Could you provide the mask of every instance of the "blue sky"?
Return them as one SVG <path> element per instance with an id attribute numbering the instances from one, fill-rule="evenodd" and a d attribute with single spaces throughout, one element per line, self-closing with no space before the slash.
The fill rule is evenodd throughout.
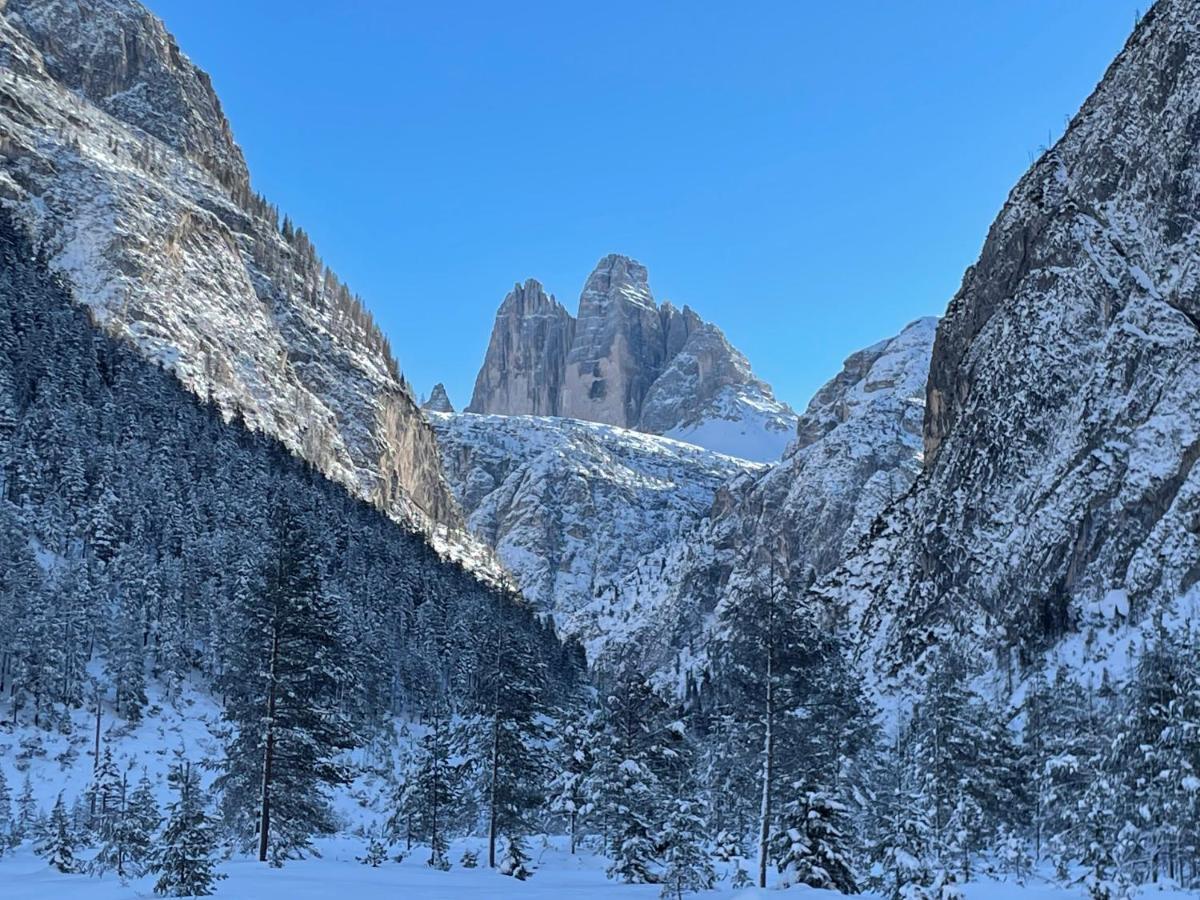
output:
<path id="1" fill-rule="evenodd" d="M 895 332 L 914 317 L 943 311 L 1013 183 L 1087 96 L 1132 29 L 1137 4 L 1118 0 L 931 0 L 922 3 L 664 2 L 297 3 L 291 0 L 148 0 L 192 58 L 211 74 L 258 188 L 311 233 L 323 257 L 364 299 L 390 337 L 403 369 L 421 393 L 442 379 L 459 409 L 467 402 L 499 302 L 513 282 L 535 276 L 573 312 L 587 272 L 607 252 L 627 253 L 647 264 L 656 298 L 686 303 L 720 326 L 782 398 L 801 408 L 850 352 Z"/>

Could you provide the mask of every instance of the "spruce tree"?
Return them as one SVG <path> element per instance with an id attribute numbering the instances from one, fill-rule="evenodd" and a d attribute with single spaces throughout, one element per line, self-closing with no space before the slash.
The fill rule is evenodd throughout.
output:
<path id="1" fill-rule="evenodd" d="M 29 773 L 27 770 L 22 783 L 21 790 L 16 800 L 16 813 L 14 818 L 13 839 L 17 844 L 29 836 L 38 816 L 37 806 Z"/>
<path id="2" fill-rule="evenodd" d="M 205 807 L 205 800 L 198 775 L 187 761 L 181 761 L 172 767 L 168 780 L 178 796 L 168 805 L 168 818 L 157 849 L 151 871 L 158 876 L 153 891 L 158 896 L 192 897 L 212 895 L 215 882 L 225 877 L 215 871 L 215 831 Z"/>
<path id="3" fill-rule="evenodd" d="M 661 897 L 679 900 L 687 893 L 711 890 L 716 882 L 716 876 L 705 848 L 704 819 L 702 804 L 692 798 L 676 797 L 667 801 L 668 811 L 657 841 L 662 849 Z"/>
<path id="4" fill-rule="evenodd" d="M 541 697 L 545 689 L 545 670 L 531 647 L 506 619 L 505 612 L 497 594 L 492 625 L 493 661 L 482 689 L 486 700 L 486 716 L 477 732 L 475 756 L 483 776 L 479 784 L 488 820 L 488 862 L 490 867 L 497 868 L 497 842 L 504 835 L 510 848 L 521 846 L 521 838 L 531 830 L 531 815 L 545 799 L 545 757 L 548 739 L 542 720 L 544 710 Z"/>
<path id="5" fill-rule="evenodd" d="M 558 773 L 551 779 L 548 789 L 548 804 L 550 811 L 563 817 L 567 826 L 570 854 L 575 855 L 583 820 L 592 807 L 587 795 L 587 783 L 593 766 L 596 740 L 594 715 L 586 711 L 573 711 L 563 724 L 558 742 L 557 763 Z"/>
<path id="6" fill-rule="evenodd" d="M 79 865 L 74 855 L 75 839 L 61 791 L 60 791 L 42 835 L 34 850 L 48 861 L 49 865 L 63 873 L 73 873 L 79 871 Z"/>
<path id="7" fill-rule="evenodd" d="M 347 783 L 350 775 L 335 757 L 355 744 L 352 729 L 338 708 L 338 700 L 351 678 L 339 665 L 341 651 L 336 610 L 321 586 L 318 570 L 318 549 L 304 518 L 282 501 L 274 513 L 274 541 L 264 570 L 255 580 L 243 579 L 238 586 L 239 624 L 244 638 L 234 650 L 223 681 L 227 697 L 225 714 L 235 729 L 227 748 L 226 769 L 218 780 L 227 819 L 244 840 L 256 844 L 258 860 L 281 866 L 282 860 L 303 854 L 314 835 L 333 833 L 335 824 L 327 795 L 328 788 Z"/>
<path id="8" fill-rule="evenodd" d="M 848 894 L 858 892 L 845 821 L 847 808 L 821 792 L 800 788 L 795 797 L 786 804 L 782 813 L 782 826 L 777 841 L 776 862 L 780 875 L 780 886 L 804 885 L 815 888 L 840 891 Z"/>
<path id="9" fill-rule="evenodd" d="M 11 793 L 2 768 L 0 768 L 0 856 L 10 844 L 15 844 L 16 825 L 13 813 Z"/>

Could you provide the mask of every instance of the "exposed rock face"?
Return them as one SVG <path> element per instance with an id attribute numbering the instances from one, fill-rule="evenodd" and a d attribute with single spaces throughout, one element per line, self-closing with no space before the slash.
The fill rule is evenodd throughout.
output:
<path id="1" fill-rule="evenodd" d="M 444 413 L 451 413 L 455 412 L 454 408 L 449 398 L 444 384 L 439 382 L 434 387 L 429 397 L 421 407 L 428 411 Z"/>
<path id="2" fill-rule="evenodd" d="M 816 394 L 799 421 L 798 436 L 780 462 L 758 473 L 741 474 L 720 487 L 708 515 L 678 539 L 646 554 L 619 586 L 625 603 L 647 611 L 633 624 L 610 615 L 607 628 L 616 635 L 594 649 L 601 662 L 638 655 L 646 668 L 665 677 L 702 666 L 711 618 L 724 598 L 750 585 L 772 556 L 784 563 L 783 575 L 803 584 L 837 566 L 862 540 L 879 514 L 909 490 L 920 470 L 924 388 L 937 320 L 928 317 L 912 323 L 898 335 L 848 357 L 841 372 Z"/>
<path id="3" fill-rule="evenodd" d="M 322 264 L 310 242 L 263 199 L 250 193 L 246 168 L 206 76 L 183 56 L 160 22 L 133 0 L 11 0 L 0 7 L 0 196 L 98 323 L 170 369 L 193 391 L 280 440 L 357 494 L 432 532 L 461 526 L 461 515 L 441 475 L 436 439 L 395 367 L 386 342 L 357 298 Z"/>
<path id="4" fill-rule="evenodd" d="M 602 259 L 588 279 L 580 298 L 575 339 L 568 356 L 562 391 L 561 414 L 569 417 L 632 428 L 640 423 L 642 401 L 665 363 L 666 347 L 664 324 L 650 291 L 646 267 L 626 257 L 610 255 Z"/>
<path id="5" fill-rule="evenodd" d="M 652 550 L 671 544 L 685 534 L 709 511 L 715 489 L 733 477 L 763 472 L 766 467 L 676 441 L 606 425 L 549 417 L 429 414 L 438 433 L 448 478 L 475 534 L 494 548 L 517 580 L 527 598 L 553 617 L 559 631 L 585 640 L 594 649 L 621 636 L 622 628 L 613 628 L 614 608 L 621 607 L 624 628 L 646 615 L 640 598 L 623 607 L 621 581 Z"/>
<path id="6" fill-rule="evenodd" d="M 574 318 L 533 280 L 513 290 L 501 306 L 468 412 L 489 414 L 563 416 L 671 436 L 721 452 L 762 461 L 777 459 L 790 438 L 797 418 L 790 408 L 775 399 L 770 387 L 754 376 L 745 357 L 730 345 L 718 328 L 701 320 L 691 309 L 655 304 L 645 266 L 627 257 L 611 254 L 602 259 L 588 279 L 580 298 L 578 318 Z"/>
<path id="7" fill-rule="evenodd" d="M 1161 0 L 1153 6 L 1064 135 L 1016 185 L 939 327 L 930 371 L 924 433 L 928 467 L 911 495 L 887 515 L 875 540 L 833 574 L 820 590 L 844 605 L 865 637 L 868 666 L 895 672 L 946 630 L 966 634 L 1004 660 L 1016 644 L 1028 658 L 1071 632 L 1095 632 L 1119 622 L 1174 615 L 1200 575 L 1200 307 L 1200 161 L 1196 153 L 1200 131 L 1200 4 L 1193 0 Z"/>
<path id="8" fill-rule="evenodd" d="M 515 285 L 498 310 L 484 363 L 477 376 L 472 400 L 465 411 L 477 413 L 502 412 L 509 415 L 560 415 L 562 382 L 566 371 L 566 358 L 574 340 L 575 320 L 536 280 L 530 279 L 523 285 Z"/>

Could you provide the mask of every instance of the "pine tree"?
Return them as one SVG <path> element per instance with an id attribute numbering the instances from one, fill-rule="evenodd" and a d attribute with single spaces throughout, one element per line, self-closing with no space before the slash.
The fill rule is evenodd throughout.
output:
<path id="1" fill-rule="evenodd" d="M 687 893 L 711 890 L 716 881 L 716 876 L 704 846 L 704 818 L 701 804 L 694 800 L 677 797 L 668 801 L 668 811 L 658 842 L 663 849 L 663 870 L 661 876 L 661 897 L 679 900 Z"/>
<path id="2" fill-rule="evenodd" d="M 778 814 L 786 792 L 794 782 L 816 777 L 814 768 L 837 769 L 837 763 L 827 764 L 845 754 L 840 739 L 826 742 L 810 720 L 817 714 L 833 712 L 833 703 L 819 703 L 813 690 L 825 651 L 816 609 L 809 600 L 798 602 L 787 579 L 789 565 L 786 555 L 771 550 L 759 563 L 757 579 L 735 593 L 719 607 L 714 665 L 735 743 L 731 766 L 744 771 L 746 756 L 757 755 L 755 824 L 758 887 L 765 887 Z M 803 589 L 813 578 L 806 574 L 799 586 Z M 735 790 L 735 797 L 747 793 Z"/>
<path id="3" fill-rule="evenodd" d="M 178 795 L 168 807 L 168 819 L 161 838 L 161 845 L 155 855 L 152 871 L 159 876 L 154 886 L 154 894 L 161 896 L 194 897 L 211 895 L 216 881 L 224 877 L 215 871 L 215 831 L 206 810 L 199 777 L 188 762 L 180 762 L 172 767 L 168 780 Z"/>
<path id="4" fill-rule="evenodd" d="M 224 681 L 227 692 L 226 716 L 236 728 L 227 748 L 226 771 L 218 778 L 228 821 L 245 840 L 255 839 L 259 860 L 280 866 L 284 859 L 302 854 L 314 834 L 331 834 L 335 827 L 326 792 L 329 787 L 348 783 L 348 772 L 334 760 L 337 753 L 355 745 L 351 728 L 338 709 L 338 696 L 348 687 L 349 675 L 339 667 L 340 647 L 336 611 L 319 583 L 317 547 L 303 518 L 283 503 L 275 512 L 275 540 L 266 569 L 256 583 L 243 578 L 238 596 L 243 642 L 236 648 Z"/>
<path id="5" fill-rule="evenodd" d="M 657 833 L 664 815 L 666 793 L 663 782 L 671 775 L 677 759 L 681 735 L 678 722 L 670 718 L 666 705 L 655 693 L 643 676 L 631 669 L 622 675 L 606 699 L 603 712 L 604 736 L 599 749 L 599 759 L 589 783 L 589 797 L 594 801 L 605 829 L 611 862 L 607 874 L 628 883 L 652 883 L 656 881 Z"/>
<path id="6" fill-rule="evenodd" d="M 13 839 L 17 843 L 28 837 L 38 817 L 37 806 L 29 773 L 26 770 L 21 789 L 16 801 L 16 812 L 13 831 Z"/>
<path id="7" fill-rule="evenodd" d="M 72 830 L 62 793 L 60 792 L 40 840 L 35 847 L 35 851 L 47 860 L 49 865 L 63 873 L 73 873 L 79 871 L 79 865 L 74 856 L 75 837 Z"/>
<path id="8" fill-rule="evenodd" d="M 112 758 L 111 748 L 106 746 L 94 768 L 91 782 L 86 793 L 89 817 L 94 828 L 103 830 L 108 817 L 121 802 L 126 785 Z"/>
<path id="9" fill-rule="evenodd" d="M 16 843 L 15 839 L 16 825 L 13 814 L 11 793 L 2 768 L 0 768 L 0 857 L 9 845 Z"/>
<path id="10" fill-rule="evenodd" d="M 362 864 L 372 867 L 378 867 L 387 861 L 388 855 L 386 846 L 378 834 L 373 833 L 369 835 L 366 847 L 363 856 L 358 858 Z"/>
<path id="11" fill-rule="evenodd" d="M 529 867 L 529 857 L 525 850 L 523 840 L 520 836 L 515 836 L 508 839 L 502 856 L 497 867 L 500 874 L 516 878 L 518 880 L 525 880 L 532 875 L 532 871 Z"/>
<path id="12" fill-rule="evenodd" d="M 413 837 L 428 843 L 431 849 L 428 865 L 441 870 L 449 869 L 447 832 L 452 809 L 462 795 L 462 776 L 453 760 L 458 754 L 456 733 L 451 726 L 448 710 L 441 704 L 435 704 L 427 715 L 427 728 L 410 757 L 395 799 L 395 808 L 387 828 L 393 839 L 404 838 L 410 845 Z"/>
<path id="13" fill-rule="evenodd" d="M 592 807 L 587 795 L 587 783 L 593 766 L 596 735 L 594 715 L 586 712 L 575 712 L 564 722 L 558 745 L 558 772 L 551 781 L 548 790 L 548 804 L 550 811 L 562 816 L 566 820 L 571 855 L 576 853 L 582 821 Z"/>
<path id="14" fill-rule="evenodd" d="M 838 891 L 849 894 L 858 892 L 844 821 L 848 809 L 821 792 L 801 789 L 785 807 L 782 816 L 783 826 L 777 840 L 776 863 L 783 887 L 802 884 L 810 887 Z"/>
<path id="15" fill-rule="evenodd" d="M 521 846 L 520 838 L 530 832 L 530 814 L 541 805 L 545 796 L 543 763 L 548 738 L 542 721 L 543 709 L 541 698 L 545 683 L 545 669 L 530 646 L 505 618 L 504 611 L 512 607 L 502 604 L 498 594 L 493 607 L 492 640 L 494 647 L 492 665 L 483 689 L 487 704 L 486 718 L 478 732 L 482 745 L 478 740 L 475 755 L 483 776 L 480 786 L 488 819 L 488 860 L 490 868 L 497 868 L 497 842 L 501 835 L 507 837 L 509 848 Z"/>

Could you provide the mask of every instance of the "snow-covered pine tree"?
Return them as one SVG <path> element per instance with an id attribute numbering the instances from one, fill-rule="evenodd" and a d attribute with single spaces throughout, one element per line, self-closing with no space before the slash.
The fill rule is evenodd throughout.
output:
<path id="1" fill-rule="evenodd" d="M 491 669 L 483 675 L 482 694 L 486 702 L 485 716 L 475 736 L 473 754 L 482 776 L 479 785 L 488 822 L 488 865 L 497 869 L 497 843 L 502 835 L 508 842 L 507 860 L 512 873 L 527 872 L 523 864 L 515 865 L 515 855 L 520 852 L 522 837 L 530 832 L 530 815 L 541 806 L 545 797 L 545 766 L 548 738 L 543 722 L 542 696 L 545 689 L 545 668 L 522 633 L 513 627 L 507 614 L 515 605 L 503 603 L 498 593 L 493 607 L 492 633 L 493 655 Z"/>
<path id="2" fill-rule="evenodd" d="M 524 845 L 524 839 L 519 835 L 513 835 L 507 839 L 503 852 L 498 861 L 497 868 L 500 874 L 512 877 L 522 881 L 528 879 L 533 873 L 529 865 L 529 857 Z"/>
<path id="3" fill-rule="evenodd" d="M 396 807 L 388 824 L 389 833 L 397 840 L 402 836 L 410 846 L 413 838 L 428 844 L 431 850 L 428 865 L 436 869 L 448 869 L 448 824 L 454 807 L 461 795 L 462 776 L 455 759 L 459 754 L 456 731 L 452 727 L 449 711 L 444 704 L 435 702 L 426 714 L 426 729 L 407 761 L 408 766 L 395 799 Z"/>
<path id="4" fill-rule="evenodd" d="M 359 862 L 365 865 L 377 868 L 387 861 L 388 855 L 386 845 L 377 832 L 372 831 L 368 836 L 363 856 L 358 858 Z"/>
<path id="5" fill-rule="evenodd" d="M 782 886 L 803 885 L 850 894 L 858 891 L 846 821 L 847 808 L 820 791 L 808 790 L 797 784 L 795 796 L 786 803 L 781 813 L 781 826 L 776 841 L 775 858 Z"/>
<path id="6" fill-rule="evenodd" d="M 697 800 L 684 797 L 672 797 L 666 801 L 668 810 L 657 842 L 662 849 L 661 897 L 681 900 L 684 894 L 711 890 L 716 882 L 716 875 L 706 851 L 704 828 L 705 819 L 703 805 Z"/>
<path id="7" fill-rule="evenodd" d="M 340 692 L 349 689 L 350 674 L 341 668 L 337 612 L 320 585 L 318 550 L 303 512 L 282 501 L 273 512 L 274 541 L 264 572 L 239 584 L 239 621 L 244 640 L 233 651 L 223 681 L 226 693 L 225 716 L 235 728 L 227 747 L 225 770 L 218 780 L 227 820 L 244 841 L 256 843 L 258 858 L 275 866 L 307 849 L 313 835 L 331 833 L 335 827 L 326 792 L 332 786 L 348 783 L 348 773 L 335 757 L 356 743 L 350 726 L 338 708 Z"/>
<path id="8" fill-rule="evenodd" d="M 199 776 L 188 762 L 180 760 L 172 767 L 167 780 L 178 796 L 168 805 L 168 818 L 155 853 L 151 871 L 158 875 L 153 892 L 158 896 L 194 897 L 211 895 L 216 882 L 225 876 L 215 871 L 215 830 L 208 814 Z"/>
<path id="9" fill-rule="evenodd" d="M 38 809 L 29 772 L 27 770 L 24 776 L 21 789 L 16 800 L 16 810 L 13 822 L 13 839 L 16 844 L 29 837 L 38 817 Z"/>
<path id="10" fill-rule="evenodd" d="M 103 831 L 107 818 L 123 799 L 126 783 L 112 758 L 111 747 L 105 746 L 93 770 L 91 782 L 85 794 L 88 804 L 88 814 L 92 821 L 92 827 L 99 831 Z"/>
<path id="11" fill-rule="evenodd" d="M 12 805 L 12 796 L 2 768 L 0 768 L 0 856 L 14 842 L 15 824 Z"/>
<path id="12" fill-rule="evenodd" d="M 550 781 L 547 798 L 549 810 L 564 819 L 569 837 L 569 848 L 572 855 L 576 853 L 583 819 L 592 808 L 587 795 L 587 784 L 594 762 L 596 736 L 596 715 L 591 711 L 581 706 L 570 710 L 563 720 L 557 745 L 556 764 L 558 771 Z"/>
<path id="13" fill-rule="evenodd" d="M 766 552 L 757 568 L 758 578 L 735 593 L 719 607 L 714 656 L 715 683 L 724 695 L 722 707 L 730 718 L 731 731 L 739 748 L 731 764 L 746 770 L 745 760 L 750 753 L 757 757 L 757 778 L 753 787 L 757 806 L 754 824 L 757 852 L 757 885 L 765 888 L 775 826 L 784 792 L 801 774 L 806 727 L 800 712 L 807 698 L 807 673 L 814 657 L 816 634 L 812 617 L 798 605 L 787 580 L 788 562 L 783 546 Z"/>
<path id="14" fill-rule="evenodd" d="M 630 668 L 617 678 L 605 701 L 602 713 L 603 735 L 589 788 L 589 797 L 596 807 L 608 837 L 608 852 L 611 859 L 608 875 L 628 883 L 654 883 L 657 879 L 657 844 L 668 794 L 663 783 L 669 780 L 677 766 L 682 736 L 681 723 L 671 717 L 664 701 L 657 695 L 644 676 Z"/>
<path id="15" fill-rule="evenodd" d="M 79 864 L 74 855 L 75 845 L 75 838 L 61 791 L 60 792 L 41 836 L 35 847 L 35 852 L 47 860 L 49 865 L 63 873 L 73 873 L 79 871 Z"/>
<path id="16" fill-rule="evenodd" d="M 910 724 L 906 722 L 899 727 L 895 743 L 879 770 L 879 780 L 874 791 L 874 803 L 870 810 L 871 863 L 870 885 L 892 900 L 923 900 L 933 877 L 929 861 L 933 839 L 930 807 L 921 790 L 923 778 L 910 752 L 911 742 Z"/>

